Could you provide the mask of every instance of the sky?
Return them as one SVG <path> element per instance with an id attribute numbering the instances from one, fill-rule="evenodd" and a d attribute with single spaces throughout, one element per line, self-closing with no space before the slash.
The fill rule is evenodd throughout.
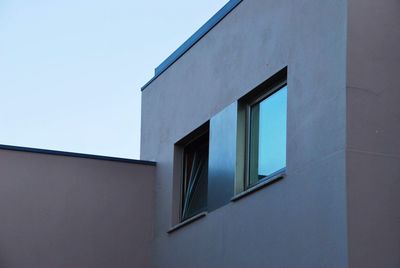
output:
<path id="1" fill-rule="evenodd" d="M 153 77 L 154 69 L 223 6 L 229 0 L 211 0 L 193 1 L 181 0 L 159 1 L 119 0 L 108 1 L 100 0 L 0 0 L 0 144 L 139 159 L 140 145 L 140 88 Z"/>

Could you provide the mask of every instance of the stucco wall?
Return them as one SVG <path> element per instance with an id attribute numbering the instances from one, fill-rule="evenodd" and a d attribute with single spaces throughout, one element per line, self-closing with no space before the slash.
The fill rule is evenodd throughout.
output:
<path id="1" fill-rule="evenodd" d="M 400 2 L 396 0 L 349 0 L 348 49 L 347 94 L 347 123 L 348 127 L 347 142 L 347 156 L 349 239 L 349 259 L 351 268 L 373 268 L 377 267 L 394 268 L 400 268 L 400 86 Z"/>
<path id="2" fill-rule="evenodd" d="M 347 267 L 347 254 L 345 156 L 346 124 L 346 51 L 347 1 L 302 0 L 298 1 L 245 0 L 181 58 L 146 88 L 142 95 L 142 126 L 141 159 L 157 161 L 156 188 L 156 216 L 153 267 L 232 267 L 294 267 L 299 268 L 321 267 L 328 268 Z M 286 66 L 288 66 L 287 175 L 284 179 L 238 201 L 214 210 L 205 217 L 170 234 L 166 233 L 173 221 L 172 206 L 174 143 L 211 118 L 226 107 Z"/>
<path id="3" fill-rule="evenodd" d="M 148 267 L 152 235 L 153 209 L 154 166 L 101 160 L 14 151 L 0 149 L 0 267 L 9 268 L 107 268 Z"/>

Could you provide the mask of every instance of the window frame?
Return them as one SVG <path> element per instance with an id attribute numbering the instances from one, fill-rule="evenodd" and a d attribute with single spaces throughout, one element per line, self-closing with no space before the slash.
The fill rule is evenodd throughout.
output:
<path id="1" fill-rule="evenodd" d="M 209 143 L 210 133 L 208 123 L 207 126 L 195 131 L 188 135 L 184 138 L 185 142 L 181 143 L 181 153 L 180 178 L 180 184 L 179 188 L 180 192 L 179 197 L 179 224 L 184 222 L 189 221 L 193 218 L 198 217 L 198 216 L 207 212 L 207 199 L 208 201 L 207 190 L 206 193 L 206 203 L 205 208 L 191 216 L 187 217 L 184 217 L 184 210 L 186 194 L 185 185 L 187 177 L 186 174 L 187 170 L 186 159 L 186 148 L 192 145 L 198 141 L 202 139 L 207 135 L 207 147 L 208 145 L 207 152 L 208 150 L 207 157 L 207 163 L 206 161 L 207 169 L 207 186 L 208 184 L 208 172 L 209 150 Z"/>
<path id="2" fill-rule="evenodd" d="M 263 185 L 270 180 L 273 180 L 286 172 L 286 164 L 284 168 L 283 168 L 274 172 L 252 184 L 249 182 L 251 181 L 250 174 L 250 153 L 251 143 L 250 139 L 251 133 L 251 110 L 254 105 L 259 104 L 263 101 L 267 99 L 275 93 L 287 86 L 287 79 L 284 79 L 270 87 L 265 88 L 261 90 L 247 98 L 243 102 L 244 106 L 245 120 L 244 125 L 245 129 L 244 154 L 244 165 L 243 188 L 242 192 L 247 191 L 252 188 L 257 188 L 258 185 Z M 286 140 L 287 138 L 287 131 L 286 133 Z M 287 156 L 285 152 L 285 159 Z"/>

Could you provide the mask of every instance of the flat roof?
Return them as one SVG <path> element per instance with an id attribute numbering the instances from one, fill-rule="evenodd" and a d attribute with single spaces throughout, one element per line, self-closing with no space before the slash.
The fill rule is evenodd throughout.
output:
<path id="1" fill-rule="evenodd" d="M 159 76 L 188 51 L 192 47 L 214 27 L 227 15 L 238 5 L 244 0 L 231 0 L 226 4 L 188 39 L 177 49 L 168 57 L 157 67 L 155 69 L 155 73 L 153 78 L 144 85 L 141 89 L 143 91 L 149 85 Z"/>
<path id="2" fill-rule="evenodd" d="M 119 162 L 145 165 L 156 166 L 156 162 L 141 160 L 113 157 L 88 154 L 70 152 L 51 150 L 17 146 L 7 145 L 0 144 L 0 150 L 7 150 L 23 152 L 35 153 L 53 155 L 80 158 L 100 160 Z"/>

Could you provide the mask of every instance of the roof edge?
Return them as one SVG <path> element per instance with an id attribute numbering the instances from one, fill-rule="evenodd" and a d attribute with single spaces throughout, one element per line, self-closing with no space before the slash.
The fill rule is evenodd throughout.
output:
<path id="1" fill-rule="evenodd" d="M 165 71 L 181 57 L 193 46 L 213 28 L 226 16 L 237 6 L 244 0 L 231 0 L 227 3 L 213 16 L 202 26 L 188 39 L 179 47 L 157 67 L 155 69 L 155 74 L 141 89 L 141 91 L 145 90 L 151 83 Z"/>
<path id="2" fill-rule="evenodd" d="M 97 155 L 70 152 L 53 150 L 25 147 L 0 144 L 0 150 L 6 150 L 24 152 L 43 154 L 61 156 L 89 159 L 108 161 L 127 163 L 154 166 L 156 166 L 156 162 L 143 160 L 139 160 L 123 158 L 114 157 Z"/>

